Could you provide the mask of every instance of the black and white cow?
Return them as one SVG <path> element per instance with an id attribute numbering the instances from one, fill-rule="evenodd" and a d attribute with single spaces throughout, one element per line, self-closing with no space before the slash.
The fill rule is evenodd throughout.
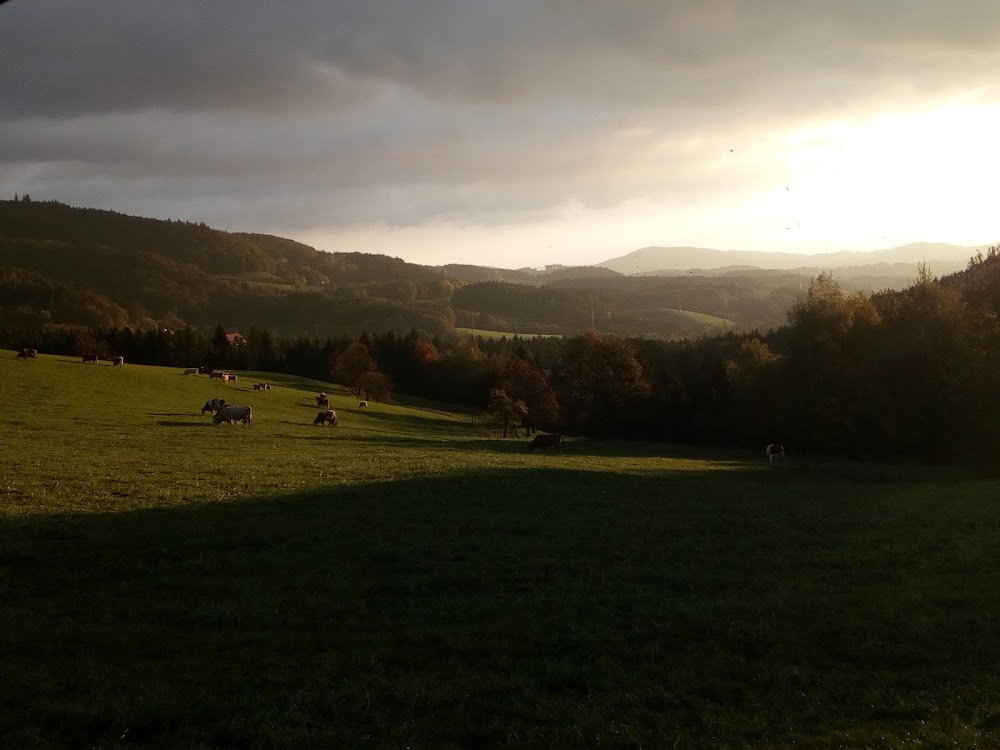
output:
<path id="1" fill-rule="evenodd" d="M 324 411 L 320 411 L 317 415 L 312 425 L 320 425 L 325 423 L 332 427 L 337 425 L 337 416 L 335 410 L 329 409 Z"/>
<path id="2" fill-rule="evenodd" d="M 786 457 L 783 445 L 776 443 L 772 443 L 767 446 L 765 450 L 765 454 L 768 458 L 770 463 L 779 462 L 785 463 Z"/>
<path id="3" fill-rule="evenodd" d="M 206 402 L 201 411 L 202 414 L 210 413 L 214 414 L 223 408 L 226 404 L 225 400 L 220 398 L 211 398 Z"/>

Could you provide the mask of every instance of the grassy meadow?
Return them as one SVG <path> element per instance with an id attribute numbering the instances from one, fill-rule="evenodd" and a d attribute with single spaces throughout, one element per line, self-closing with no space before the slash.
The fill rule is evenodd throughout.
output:
<path id="1" fill-rule="evenodd" d="M 164 368 L 81 364 L 78 359 L 42 355 L 32 363 L 0 351 L 4 400 L 0 436 L 0 748 L 1000 748 L 999 481 L 931 469 L 801 462 L 771 467 L 756 453 L 712 452 L 674 446 L 569 440 L 560 452 L 527 454 L 525 440 L 487 438 L 468 416 L 436 408 L 371 403 L 367 410 L 330 384 L 245 372 L 234 386 Z M 199 408 L 213 395 L 254 407 L 253 426 L 214 426 Z M 341 421 L 337 428 L 311 426 L 317 391 L 326 390 Z M 256 379 L 274 384 L 272 392 L 253 392 Z"/>
<path id="2" fill-rule="evenodd" d="M 560 338 L 564 334 L 549 334 L 497 331 L 481 329 L 461 327 L 454 327 L 456 333 L 462 336 L 466 336 L 481 337 L 485 339 L 500 339 L 505 338 L 510 339 L 516 336 L 523 339 L 548 338 Z"/>

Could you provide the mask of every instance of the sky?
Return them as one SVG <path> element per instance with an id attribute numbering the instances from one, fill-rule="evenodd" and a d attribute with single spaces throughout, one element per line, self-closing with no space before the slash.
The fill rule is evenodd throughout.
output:
<path id="1" fill-rule="evenodd" d="M 868 251 L 919 241 L 980 245 L 1000 241 L 996 185 L 1000 175 L 1000 3 L 992 0 L 639 0 L 173 0 L 167 4 L 129 0 L 11 0 L 0 5 L 0 198 L 22 195 L 138 215 L 203 222 L 219 229 L 273 233 L 331 251 L 384 253 L 422 264 L 470 263 L 503 267 L 594 264 L 650 245 L 792 252 Z"/>

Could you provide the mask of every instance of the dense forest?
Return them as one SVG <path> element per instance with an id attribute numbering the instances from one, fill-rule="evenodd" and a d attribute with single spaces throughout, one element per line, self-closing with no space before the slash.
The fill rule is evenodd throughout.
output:
<path id="1" fill-rule="evenodd" d="M 279 337 L 265 327 L 250 327 L 243 341 L 233 344 L 220 324 L 210 333 L 189 325 L 176 330 L 37 325 L 37 320 L 8 318 L 0 335 L 0 346 L 32 346 L 51 353 L 122 355 L 130 362 L 288 372 L 341 382 L 369 398 L 388 399 L 392 391 L 478 407 L 503 426 L 562 431 L 572 434 L 753 447 L 778 440 L 794 455 L 812 452 L 869 458 L 990 463 L 1000 443 L 1000 246 L 971 258 L 967 270 L 938 279 L 925 272 L 906 290 L 869 293 L 845 291 L 828 273 L 817 276 L 793 305 L 784 324 L 767 332 L 736 332 L 679 340 L 624 337 L 592 330 L 569 338 L 440 338 L 412 329 L 404 334 L 388 331 L 336 337 Z M 95 318 L 126 315 L 122 309 L 106 310 L 86 293 L 48 287 L 44 278 L 5 273 L 24 288 L 48 293 L 56 311 L 63 305 L 90 309 Z M 499 286 L 484 298 L 484 305 L 503 305 L 509 290 Z M 560 305 L 567 299 L 554 292 L 545 304 Z"/>
<path id="2" fill-rule="evenodd" d="M 268 235 L 226 232 L 185 221 L 141 218 L 101 210 L 71 207 L 54 201 L 35 201 L 26 196 L 0 202 L 0 325 L 20 327 L 74 325 L 176 330 L 188 326 L 210 330 L 219 323 L 232 332 L 258 327 L 286 337 L 360 335 L 363 331 L 405 333 L 414 327 L 425 336 L 452 337 L 457 326 L 521 334 L 578 335 L 592 328 L 619 335 L 671 340 L 727 331 L 765 330 L 782 324 L 791 306 L 814 275 L 749 269 L 644 277 L 626 276 L 599 266 L 509 270 L 463 265 L 428 267 L 377 254 L 323 252 L 292 240 Z M 863 279 L 875 290 L 882 279 L 874 267 Z M 844 286 L 855 289 L 859 279 L 845 273 Z"/>

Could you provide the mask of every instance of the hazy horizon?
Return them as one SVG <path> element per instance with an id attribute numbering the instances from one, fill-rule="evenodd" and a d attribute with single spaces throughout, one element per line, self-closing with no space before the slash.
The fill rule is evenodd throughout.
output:
<path id="1" fill-rule="evenodd" d="M 0 70 L 0 196 L 20 194 L 145 216 L 203 221 L 222 230 L 268 232 L 331 251 L 382 253 L 429 265 L 470 263 L 510 268 L 594 264 L 649 246 L 688 246 L 764 252 L 867 252 L 922 241 L 974 246 L 995 234 L 992 179 L 1000 169 L 1000 86 L 1000 6 L 981 0 L 961 0 L 946 6 L 927 0 L 804 6 L 790 0 L 573 3 L 562 0 L 468 0 L 300 2 L 286 6 L 229 0 L 139 6 L 120 0 L 68 5 L 51 0 L 14 0 L 0 5 L 0 42 L 10 63 Z"/>

